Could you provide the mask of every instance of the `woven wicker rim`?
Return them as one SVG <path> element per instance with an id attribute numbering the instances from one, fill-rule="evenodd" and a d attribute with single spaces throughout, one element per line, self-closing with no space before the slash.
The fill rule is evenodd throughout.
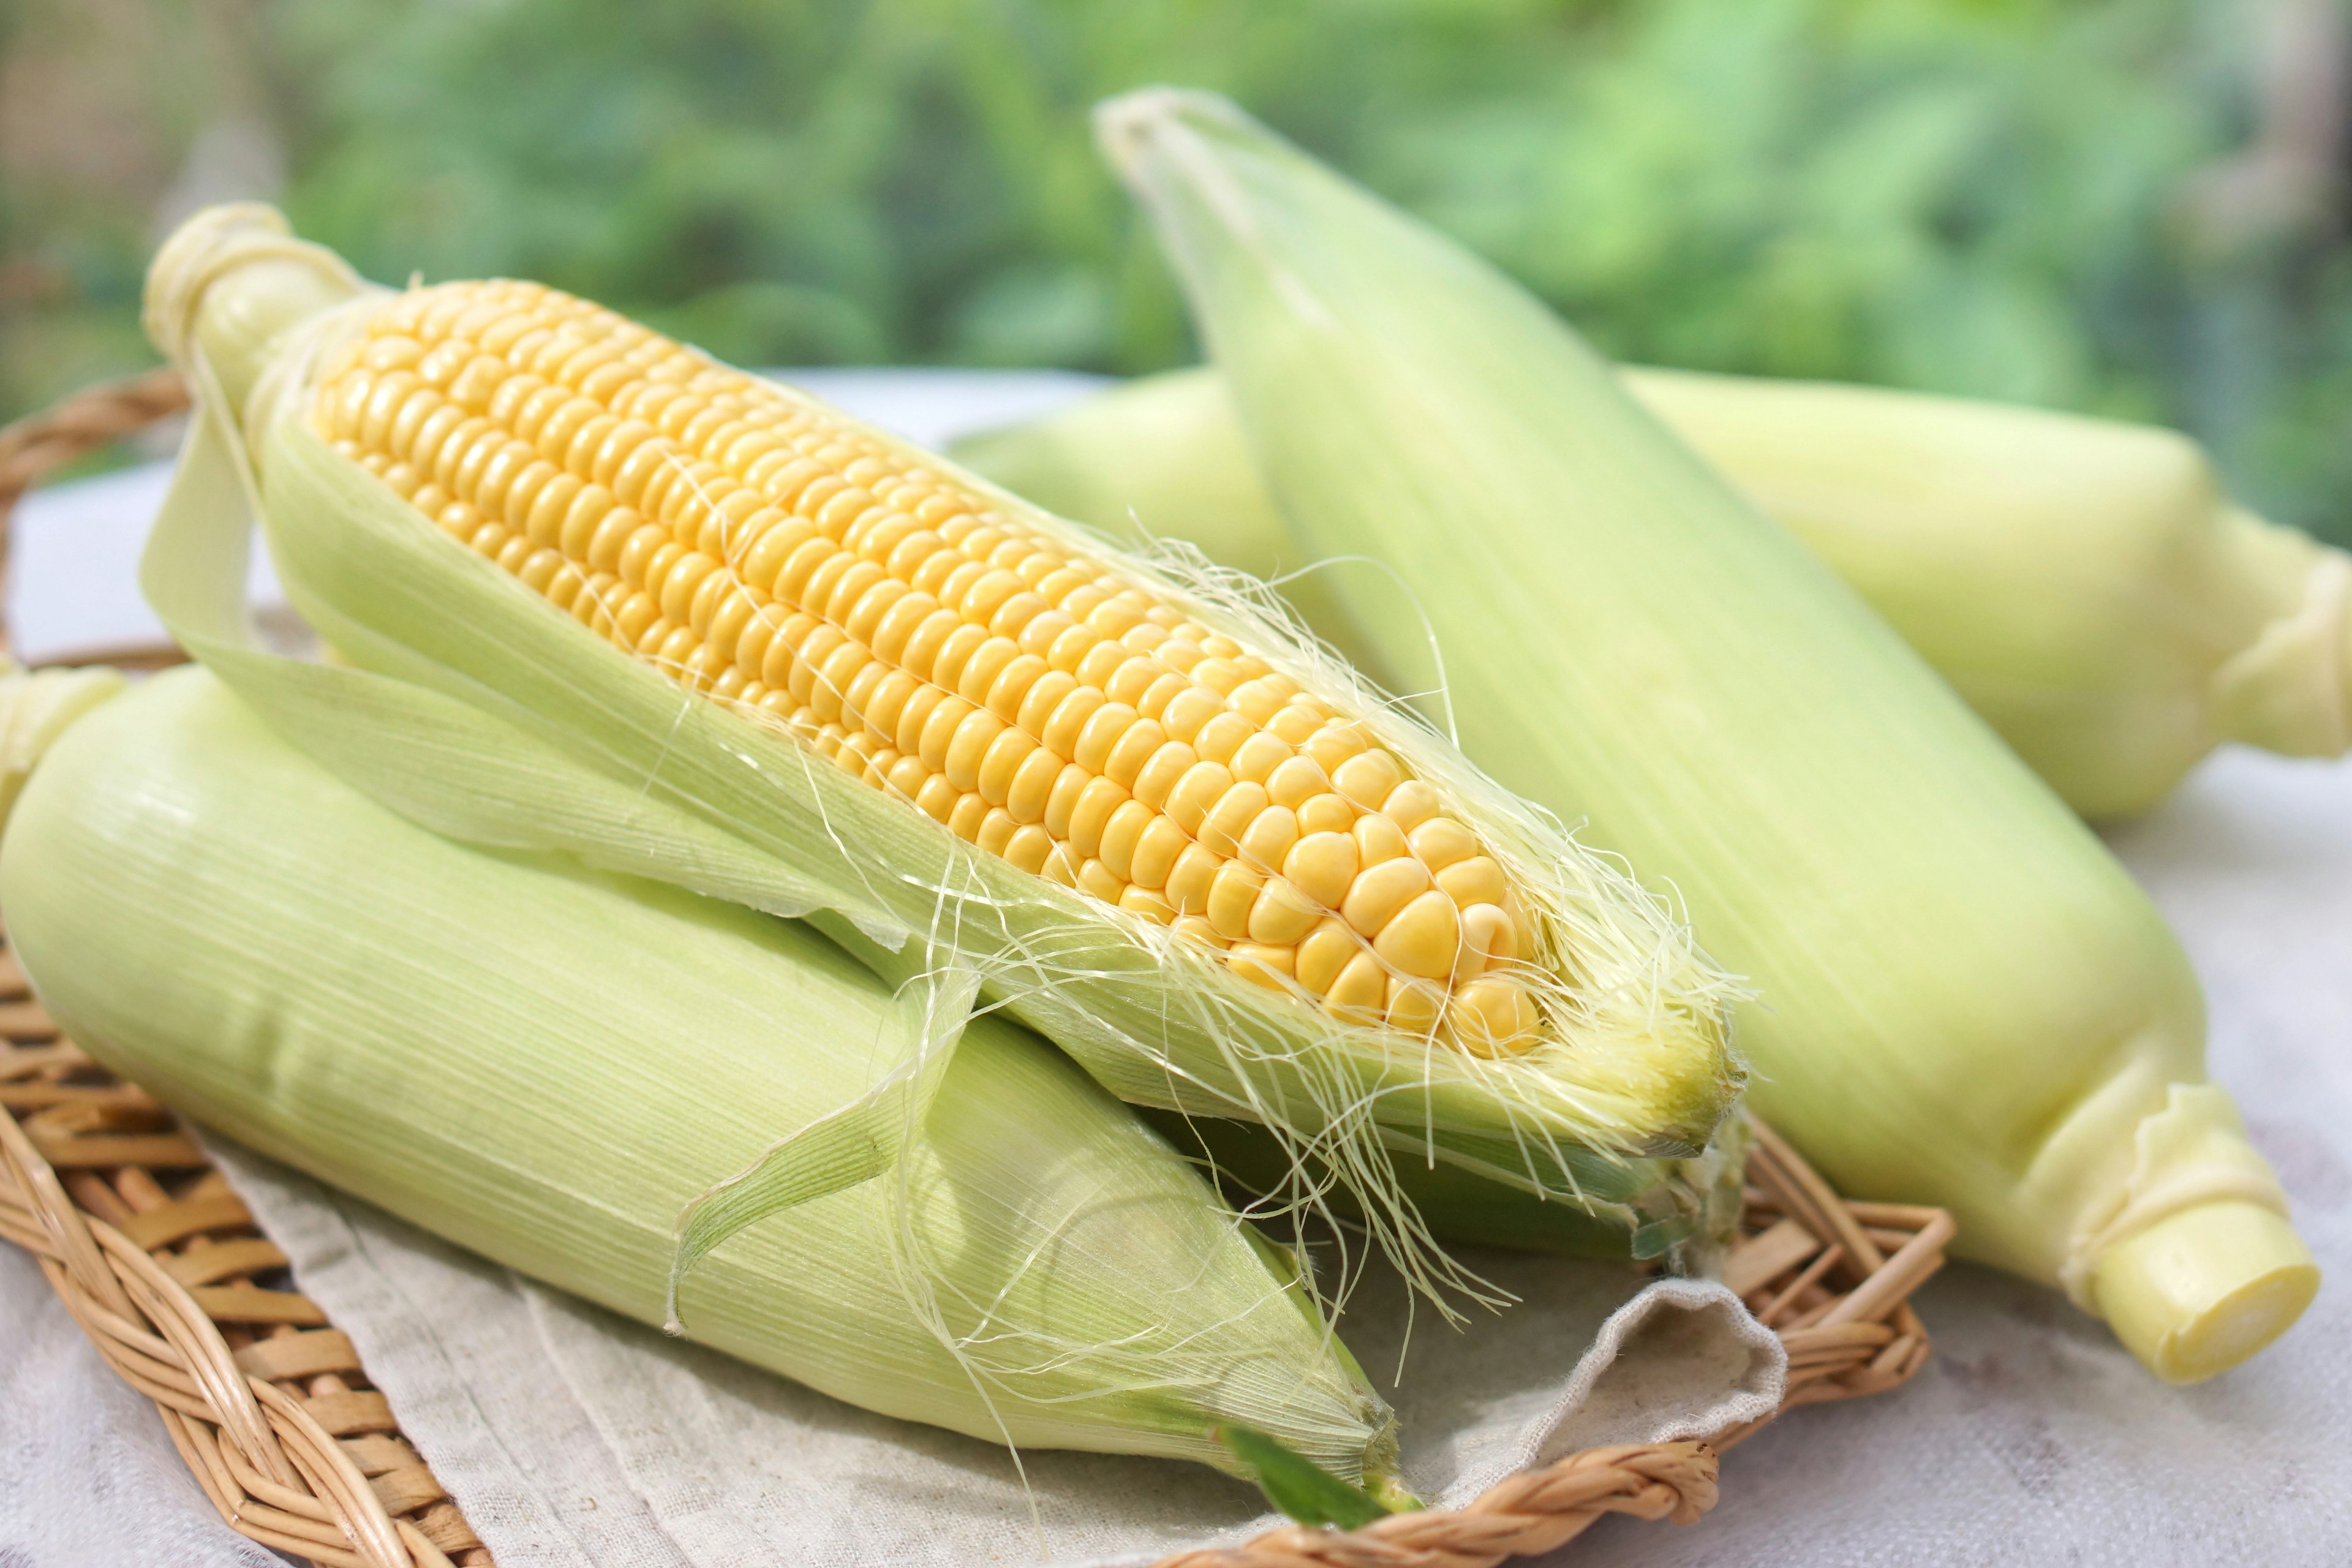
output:
<path id="1" fill-rule="evenodd" d="M 0 1237 L 34 1254 L 62 1301 L 110 1365 L 154 1405 L 190 1469 L 229 1526 L 267 1546 L 334 1568 L 485 1568 L 493 1560 L 366 1377 L 351 1342 L 287 1278 L 287 1260 L 161 1102 L 102 1069 L 61 1035 L 35 999 L 11 952 L 0 953 Z M 1726 1261 L 1725 1282 L 1784 1341 L 1790 1364 L 1782 1408 L 1884 1393 L 1907 1380 L 1929 1356 L 1929 1341 L 1907 1298 L 1941 1266 L 1954 1223 L 1943 1210 L 1842 1200 L 1776 1133 L 1758 1124 L 1739 1238 Z M 1590 1449 L 1499 1482 L 1464 1509 L 1396 1514 L 1357 1531 L 1281 1528 L 1234 1547 L 1177 1552 L 1157 1568 L 1478 1568 L 1556 1550 L 1609 1513 L 1693 1522 L 1717 1499 L 1717 1455 L 1766 1424 L 1759 1420 L 1707 1439 Z M 174 372 L 162 370 L 95 387 L 0 431 L 0 592 L 5 591 L 5 513 L 44 473 L 184 408 L 187 395 Z M 84 660 L 150 668 L 182 660 L 178 648 L 158 646 L 93 653 Z"/>

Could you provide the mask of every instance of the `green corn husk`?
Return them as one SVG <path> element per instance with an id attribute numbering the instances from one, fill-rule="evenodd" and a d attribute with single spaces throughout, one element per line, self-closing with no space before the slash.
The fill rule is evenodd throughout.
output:
<path id="1" fill-rule="evenodd" d="M 1312 648 L 1288 642 L 1240 595 L 1206 596 L 1137 561 L 1124 568 L 1347 700 L 1420 773 L 1475 808 L 1479 829 L 1539 898 L 1540 930 L 1559 953 L 1547 1041 L 1522 1058 L 1492 1061 L 1334 1019 L 1286 994 L 1245 983 L 1188 942 L 974 850 L 922 815 L 826 765 L 792 738 L 686 692 L 649 665 L 625 655 L 440 532 L 391 489 L 315 435 L 303 411 L 319 355 L 387 296 L 359 282 L 331 254 L 290 239 L 267 208 L 200 214 L 159 255 L 150 290 L 150 332 L 190 374 L 201 417 L 142 574 L 150 599 L 184 643 L 301 748 L 381 800 L 437 831 L 474 842 L 575 853 L 596 864 L 813 921 L 896 979 L 949 947 L 966 953 L 992 994 L 1124 1100 L 1195 1114 L 1259 1121 L 1294 1149 L 1311 1149 L 1417 1284 L 1475 1286 L 1438 1254 L 1397 1185 L 1391 1160 L 1439 1160 L 1605 1215 L 1648 1257 L 1693 1234 L 1708 1202 L 1681 1163 L 1703 1153 L 1739 1087 L 1725 1019 L 1733 988 L 1651 894 L 1473 771 L 1427 729 L 1392 713 Z M 238 488 L 247 490 L 290 596 L 345 666 L 294 665 L 256 648 L 236 608 L 247 527 Z M 1071 530 L 974 479 L 970 483 L 1043 530 Z"/>
<path id="2" fill-rule="evenodd" d="M 2193 1381 L 2251 1355 L 2298 1317 L 2316 1288 L 2316 1268 L 2285 1218 L 2286 1200 L 2221 1089 L 2202 1083 L 2203 1005 L 2187 961 L 2149 903 L 2093 837 L 1847 588 L 1746 505 L 1622 394 L 1609 368 L 1537 303 L 1468 254 L 1323 169 L 1220 100 L 1159 89 L 1108 103 L 1097 121 L 1105 149 L 1143 201 L 1176 262 L 1273 493 L 1308 555 L 1369 554 L 1409 584 L 1444 656 L 1448 706 L 1466 751 L 1507 783 L 1587 820 L 1595 841 L 1675 881 L 1711 948 L 1755 981 L 1766 1004 L 1742 1019 L 1761 1110 L 1848 1193 L 1950 1206 L 1964 1253 L 2066 1288 L 2163 1376 Z M 1336 586 L 1365 642 L 1410 658 L 1420 629 L 1370 620 L 1343 577 Z"/>
<path id="3" fill-rule="evenodd" d="M 289 748 L 205 671 L 160 676 L 73 724 L 35 770 L 0 842 L 0 902 L 38 995 L 79 1045 L 196 1119 L 475 1251 L 643 1321 L 663 1321 L 679 1213 L 761 1165 L 765 1152 L 860 1099 L 896 1037 L 933 1029 L 954 988 L 911 986 L 899 996 L 804 925 L 542 857 L 468 849 L 400 820 Z M 1231 1216 L 1169 1148 L 1055 1052 L 1001 1017 L 958 1016 L 963 1038 L 922 1119 L 873 1131 L 905 1145 L 887 1173 L 764 1215 L 700 1260 L 677 1302 L 690 1337 L 866 1408 L 1010 1444 L 1161 1455 L 1237 1468 L 1211 1428 L 1233 1421 L 1265 1430 L 1336 1475 L 1397 1498 L 1393 1419 L 1291 1280 L 1286 1260 Z M 0 712 L 24 699 L 21 676 L 0 683 Z"/>
<path id="4" fill-rule="evenodd" d="M 1543 1197 L 1447 1163 L 1400 1161 L 1395 1178 L 1433 1237 L 1442 1242 L 1607 1260 L 1643 1257 L 1644 1237 L 1607 1215 Z M 1291 1152 L 1255 1124 L 1143 1108 L 1138 1113 L 1174 1148 L 1197 1164 L 1247 1216 L 1273 1223 L 1297 1219 L 1291 1194 L 1303 1184 Z M 1668 1259 L 1677 1272 L 1710 1275 L 1717 1269 L 1724 1247 L 1735 1237 L 1744 1205 L 1743 1178 L 1749 1137 L 1744 1117 L 1728 1123 L 1704 1158 L 1681 1163 L 1682 1176 L 1699 1202 L 1695 1228 Z M 1343 1225 L 1361 1225 L 1362 1212 L 1309 1153 L 1303 1184 L 1309 1191 L 1329 1191 L 1324 1215 Z"/>
<path id="5" fill-rule="evenodd" d="M 2095 821 L 2132 816 L 2155 803 L 2218 743 L 2232 740 L 2294 756 L 2340 756 L 2352 742 L 2352 557 L 2231 505 L 2196 444 L 2159 428 L 1906 392 L 1626 367 L 1619 374 L 1633 396 L 1853 587 L 2072 807 Z M 1363 664 L 1374 657 L 1350 641 L 1328 570 L 1308 571 L 1261 483 L 1229 398 L 1211 369 L 1147 377 L 1024 426 L 967 438 L 957 458 L 1053 510 L 1108 530 L 1140 525 L 1192 542 L 1216 563 L 1282 583 L 1300 617 Z"/>

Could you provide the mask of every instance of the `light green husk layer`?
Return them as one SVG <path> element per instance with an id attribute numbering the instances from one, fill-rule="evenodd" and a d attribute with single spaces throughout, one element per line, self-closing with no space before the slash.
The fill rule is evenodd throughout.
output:
<path id="1" fill-rule="evenodd" d="M 205 671 L 163 675 L 80 719 L 32 773 L 0 845 L 0 903 L 37 994 L 78 1044 L 200 1121 L 498 1261 L 649 1323 L 664 1320 L 677 1218 L 699 1197 L 863 1096 L 908 1039 L 962 1029 L 929 1109 L 871 1129 L 898 1148 L 886 1173 L 761 1217 L 709 1253 L 686 1282 L 680 1304 L 691 1337 L 856 1405 L 997 1442 L 1171 1456 L 1232 1468 L 1209 1426 L 1232 1420 L 1267 1431 L 1339 1476 L 1393 1490 L 1393 1421 L 1273 1255 L 1160 1141 L 1049 1047 L 1000 1016 L 962 1017 L 953 984 L 888 989 L 806 926 L 545 857 L 467 849 L 396 818 L 289 747 Z M 0 684 L 0 713 L 25 697 L 18 676 Z"/>
<path id="2" fill-rule="evenodd" d="M 1307 557 L 1365 554 L 1411 585 L 1444 658 L 1448 706 L 1466 752 L 1507 784 L 1589 823 L 1592 839 L 1672 879 L 1711 949 L 1758 983 L 1764 1003 L 1742 1020 L 1761 1110 L 1848 1193 L 1952 1207 L 1964 1252 L 2069 1289 L 2168 1378 L 2207 1376 L 2284 1331 L 2315 1289 L 2316 1269 L 2284 1220 L 2285 1198 L 2221 1090 L 2202 1084 L 2202 1002 L 2184 956 L 2149 903 L 2092 836 L 1843 584 L 1743 502 L 1622 392 L 1611 369 L 1537 303 L 1470 255 L 1321 168 L 1220 100 L 1159 90 L 1111 101 L 1097 121 L 1105 148 L 1143 201 L 1179 267 L 1268 484 Z M 1409 659 L 1423 631 L 1379 618 L 1342 575 L 1333 584 L 1364 644 Z M 2212 1247 L 2208 1217 L 2227 1209 L 2245 1246 Z"/>
<path id="3" fill-rule="evenodd" d="M 305 415 L 317 353 L 379 300 L 330 254 L 291 240 L 266 208 L 200 214 L 159 256 L 150 290 L 150 331 L 189 372 L 204 410 L 142 573 L 148 595 L 175 635 L 302 749 L 415 821 L 472 842 L 554 850 L 782 914 L 809 916 L 895 979 L 952 948 L 978 969 L 990 993 L 1068 1052 L 1106 1088 L 1135 1103 L 1263 1122 L 1351 1193 L 1376 1238 L 1423 1286 L 1472 1283 L 1442 1258 L 1394 1184 L 1391 1157 L 1442 1160 L 1607 1213 L 1654 1254 L 1692 1231 L 1705 1201 L 1674 1165 L 1706 1146 L 1736 1095 L 1740 1071 L 1727 1040 L 1727 981 L 1693 950 L 1682 927 L 1622 872 L 1478 774 L 1430 731 L 1383 708 L 1347 673 L 1254 612 L 1245 593 L 1207 596 L 1161 574 L 1153 584 L 1327 692 L 1340 689 L 1414 770 L 1470 807 L 1480 832 L 1531 894 L 1540 935 L 1561 956 L 1549 1040 L 1520 1058 L 1490 1062 L 1374 1027 L 1349 1026 L 1288 995 L 1253 986 L 1168 932 L 972 850 L 918 811 L 857 784 L 783 735 L 682 690 L 650 666 L 622 654 L 437 531 L 395 493 L 313 435 Z M 247 526 L 239 487 L 249 490 L 289 595 L 348 667 L 296 665 L 257 651 L 237 609 Z M 1071 529 L 1004 494 L 1001 504 L 1048 531 Z"/>
<path id="4" fill-rule="evenodd" d="M 2292 755 L 2336 756 L 2352 744 L 2352 557 L 2231 505 L 2204 454 L 2187 438 L 2159 428 L 1906 392 L 1624 367 L 1622 384 L 1642 405 L 1856 590 L 2071 806 L 2093 820 L 2130 816 L 2156 802 L 2219 742 L 2231 739 Z M 1218 563 L 1273 580 L 1309 626 L 1365 663 L 1375 657 L 1352 644 L 1330 578 L 1347 566 L 1309 569 L 1260 481 L 1229 397 L 1212 369 L 1146 377 L 1028 425 L 960 442 L 958 458 L 1053 510 L 1108 530 L 1140 526 L 1192 543 Z"/>

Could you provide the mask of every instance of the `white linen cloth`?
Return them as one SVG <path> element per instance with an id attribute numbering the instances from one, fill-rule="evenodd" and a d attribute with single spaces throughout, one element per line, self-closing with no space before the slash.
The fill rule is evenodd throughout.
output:
<path id="1" fill-rule="evenodd" d="M 2335 1561 L 2352 1534 L 2352 1319 L 2341 1289 L 2352 1254 L 2352 768 L 2226 752 L 2173 799 L 2113 840 L 2187 941 L 2212 1003 L 2214 1074 L 2237 1092 L 2255 1142 L 2275 1163 L 2330 1283 L 2303 1323 L 2255 1362 L 2193 1391 L 2166 1390 L 2055 1292 L 1956 1265 L 1918 1298 L 1938 1352 L 1911 1387 L 1887 1398 L 1797 1412 L 1726 1458 L 1722 1502 L 1693 1528 L 1609 1521 L 1558 1555 L 1561 1563 L 2257 1563 Z M 1015 1563 L 1140 1553 L 1251 1528 L 1253 1494 L 1198 1467 L 1075 1455 L 1026 1454 L 1027 1497 L 1001 1450 L 855 1411 L 513 1278 L 349 1200 L 246 1158 L 236 1176 L 312 1292 L 358 1342 L 373 1375 L 503 1563 Z M 215 1521 L 152 1415 L 102 1368 L 22 1255 L 0 1254 L 0 1568 L 174 1562 L 211 1568 L 269 1561 Z M 1680 1313 L 1652 1322 L 1585 1415 L 1553 1429 L 1576 1355 L 1630 1288 L 1621 1276 L 1534 1259 L 1483 1259 L 1538 1303 L 1457 1340 L 1423 1318 L 1400 1392 L 1412 1476 L 1448 1501 L 1523 1455 L 1666 1434 L 1726 1389 L 1758 1395 L 1773 1374 L 1718 1331 L 1705 1355 L 1663 1343 L 1699 1321 Z M 1034 409 L 1082 381 L 865 374 L 832 377 L 815 390 L 928 441 Z M 1376 1378 L 1393 1365 L 1393 1328 L 1364 1313 L 1348 1333 Z M 30 534 L 57 523 L 72 489 L 28 500 L 19 523 Z M 122 581 L 145 517 L 122 508 Z M 61 609 L 33 652 L 74 646 Z M 60 609 L 20 574 L 16 607 Z"/>

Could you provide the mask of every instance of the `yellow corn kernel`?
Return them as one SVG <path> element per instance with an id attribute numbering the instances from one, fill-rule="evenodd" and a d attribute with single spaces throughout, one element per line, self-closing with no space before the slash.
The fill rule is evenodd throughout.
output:
<path id="1" fill-rule="evenodd" d="M 1532 1026 L 1532 1005 L 1524 987 L 1499 977 L 1482 977 L 1456 989 L 1448 1010 L 1454 1037 L 1465 1048 L 1481 1055 L 1507 1055 L 1522 1047 Z"/>
<path id="2" fill-rule="evenodd" d="M 1500 904 L 1507 893 L 1507 885 L 1498 864 L 1489 857 L 1475 856 L 1447 867 L 1436 874 L 1437 884 L 1459 904 Z"/>
<path id="3" fill-rule="evenodd" d="M 1373 949 L 1397 975 L 1426 979 L 1449 978 L 1455 965 L 1461 933 L 1461 918 L 1454 900 L 1440 889 L 1431 889 L 1410 900 L 1380 929 Z"/>
<path id="4" fill-rule="evenodd" d="M 1286 947 L 1296 945 L 1324 918 L 1318 904 L 1287 879 L 1277 876 L 1268 879 L 1256 894 L 1248 916 L 1247 930 L 1251 942 L 1265 945 Z"/>
<path id="5" fill-rule="evenodd" d="M 1302 832 L 1349 831 L 1358 816 L 1356 810 L 1334 793 L 1327 791 L 1309 799 L 1298 810 Z"/>
<path id="6" fill-rule="evenodd" d="M 1268 805 L 1255 816 L 1237 840 L 1237 857 L 1244 863 L 1269 872 L 1279 868 L 1301 836 L 1295 812 L 1285 806 Z"/>
<path id="7" fill-rule="evenodd" d="M 1220 935 L 1229 941 L 1239 941 L 1251 936 L 1253 910 L 1265 881 L 1262 874 L 1236 861 L 1225 861 L 1216 873 L 1206 901 L 1205 913 Z"/>
<path id="8" fill-rule="evenodd" d="M 1425 1036 L 1434 1030 L 1444 1012 L 1444 994 L 1439 988 L 1430 984 L 1392 977 L 1389 980 L 1385 1016 L 1390 1026 L 1409 1034 Z"/>
<path id="9" fill-rule="evenodd" d="M 1519 949 L 1515 923 L 1499 906 L 1481 903 L 1461 910 L 1460 947 L 1454 979 L 1457 985 L 1475 977 L 1489 966 L 1507 963 L 1516 957 Z"/>
<path id="10" fill-rule="evenodd" d="M 1325 995 L 1360 949 L 1360 942 L 1340 920 L 1326 915 L 1298 942 L 1293 972 L 1300 985 L 1314 995 Z"/>
<path id="11" fill-rule="evenodd" d="M 1376 1020 L 1384 1016 L 1388 980 L 1379 960 L 1368 951 L 1358 951 L 1349 958 L 1325 994 L 1326 1005 L 1334 1014 L 1364 1021 Z"/>
<path id="12" fill-rule="evenodd" d="M 1405 856 L 1370 866 L 1358 874 L 1339 909 L 1343 917 L 1360 935 L 1376 937 L 1401 909 L 1432 886 L 1430 875 L 1418 861 Z"/>
<path id="13" fill-rule="evenodd" d="M 1337 910 L 1359 871 L 1360 859 L 1356 843 L 1349 835 L 1336 832 L 1318 832 L 1302 837 L 1285 858 L 1281 869 L 1286 877 L 1299 887 L 1320 908 Z"/>
<path id="14" fill-rule="evenodd" d="M 1292 976 L 1296 951 L 1289 946 L 1252 943 L 1238 943 L 1230 950 L 1229 965 L 1238 976 L 1272 988 L 1279 988 L 1282 982 Z"/>

